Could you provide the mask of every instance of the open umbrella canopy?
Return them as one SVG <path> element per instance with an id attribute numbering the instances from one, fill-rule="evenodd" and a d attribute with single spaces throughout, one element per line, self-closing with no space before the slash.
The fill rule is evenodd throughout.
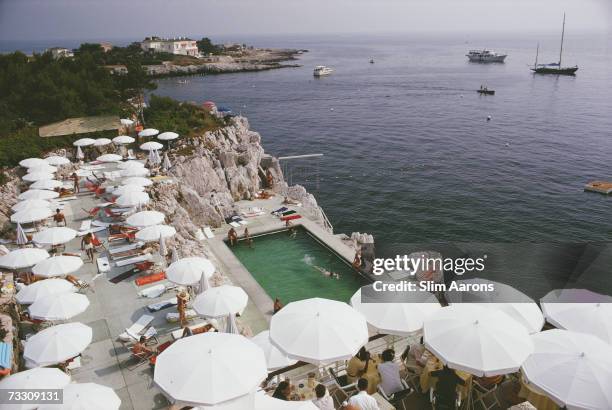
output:
<path id="1" fill-rule="evenodd" d="M 134 124 L 134 121 L 130 119 L 120 119 L 121 124 L 125 126 L 130 126 Z"/>
<path id="2" fill-rule="evenodd" d="M 158 135 L 157 138 L 159 140 L 165 141 L 177 139 L 179 136 L 180 135 L 174 132 L 165 132 Z"/>
<path id="3" fill-rule="evenodd" d="M 103 146 L 108 145 L 112 143 L 112 140 L 107 138 L 99 138 L 95 140 L 93 145 L 96 146 Z"/>
<path id="4" fill-rule="evenodd" d="M 148 128 L 139 132 L 138 135 L 140 137 L 149 137 L 157 135 L 160 132 L 156 129 L 150 128 Z"/>
<path id="5" fill-rule="evenodd" d="M 365 317 L 345 303 L 327 299 L 317 298 L 312 298 L 290 303 L 273 316 L 270 325 L 270 338 L 273 344 L 290 358 L 300 360 L 314 364 L 325 364 L 340 360 L 348 359 L 356 354 L 360 348 L 368 342 L 368 331 Z"/>
<path id="6" fill-rule="evenodd" d="M 43 173 L 53 173 L 57 172 L 57 168 L 56 167 L 49 164 L 45 161 L 45 165 L 37 165 L 28 168 L 28 173 L 40 172 Z"/>
<path id="7" fill-rule="evenodd" d="M 81 138 L 83 139 L 79 139 L 73 142 L 73 146 L 82 147 L 87 146 L 94 145 L 96 141 L 94 139 L 88 138 Z"/>
<path id="8" fill-rule="evenodd" d="M 215 318 L 227 316 L 231 314 L 242 313 L 248 302 L 248 296 L 242 288 L 236 286 L 226 285 L 221 286 L 209 288 L 197 296 L 193 304 L 193 308 L 198 314 L 206 317 Z"/>
<path id="9" fill-rule="evenodd" d="M 11 209 L 15 212 L 18 212 L 30 209 L 45 208 L 51 209 L 52 205 L 51 203 L 45 200 L 39 199 L 32 199 L 30 200 L 24 200 L 13 205 Z"/>
<path id="10" fill-rule="evenodd" d="M 121 181 L 122 185 L 139 185 L 145 187 L 147 187 L 153 185 L 153 181 L 147 178 L 141 177 L 130 177 Z"/>
<path id="11" fill-rule="evenodd" d="M 22 159 L 19 163 L 20 167 L 28 168 L 33 167 L 37 165 L 46 165 L 47 163 L 46 161 L 40 158 L 28 158 L 23 160 Z"/>
<path id="12" fill-rule="evenodd" d="M 149 151 L 152 150 L 158 150 L 163 148 L 163 145 L 155 141 L 150 141 L 140 145 L 140 149 Z"/>
<path id="13" fill-rule="evenodd" d="M 174 283 L 182 285 L 193 285 L 199 282 L 203 274 L 207 278 L 211 278 L 215 271 L 215 268 L 211 261 L 205 258 L 199 257 L 187 257 L 179 260 L 171 264 L 166 270 L 167 279 Z M 237 310 L 233 313 L 240 311 L 242 310 Z M 223 314 L 218 315 L 222 316 Z"/>
<path id="14" fill-rule="evenodd" d="M 150 172 L 148 169 L 140 167 L 136 168 L 123 169 L 120 173 L 121 177 L 144 177 L 149 176 Z"/>
<path id="15" fill-rule="evenodd" d="M 50 368 L 41 367 L 19 372 L 6 377 L 0 381 L 0 389 L 6 390 L 35 389 L 60 389 L 66 386 L 70 383 L 70 376 L 56 368 Z M 23 407 L 15 407 L 22 409 L 35 409 L 39 406 L 36 404 L 30 404 Z"/>
<path id="16" fill-rule="evenodd" d="M 164 225 L 154 225 L 143 228 L 136 233 L 136 239 L 147 242 L 151 242 L 158 241 L 160 237 L 165 239 L 173 236 L 176 234 L 176 230 L 172 226 Z"/>
<path id="17" fill-rule="evenodd" d="M 441 307 L 439 302 L 434 295 L 428 292 L 421 291 L 407 292 L 401 295 L 406 303 L 392 303 L 384 298 L 389 295 L 384 293 L 372 291 L 373 285 L 367 285 L 358 290 L 351 298 L 350 303 L 355 309 L 363 314 L 370 325 L 377 329 L 380 334 L 390 334 L 400 336 L 408 336 L 413 334 L 422 330 L 424 320 L 428 318 Z M 381 298 L 380 302 L 366 299 L 367 303 L 362 303 L 362 291 Z"/>
<path id="18" fill-rule="evenodd" d="M 267 370 L 263 352 L 259 347 L 243 336 L 225 333 L 208 332 L 181 339 L 175 342 L 157 357 L 154 373 L 155 384 L 174 400 L 180 401 L 186 404 L 211 406 L 249 394 L 267 377 Z"/>
<path id="19" fill-rule="evenodd" d="M 59 188 L 63 186 L 63 182 L 53 179 L 46 179 L 44 180 L 40 180 L 33 183 L 30 187 L 30 189 L 55 190 L 53 189 Z"/>
<path id="20" fill-rule="evenodd" d="M 145 192 L 135 191 L 128 191 L 123 194 L 116 199 L 115 203 L 120 206 L 132 207 L 144 205 L 149 203 L 150 199 L 149 195 Z"/>
<path id="21" fill-rule="evenodd" d="M 77 231 L 70 228 L 64 227 L 52 227 L 36 233 L 33 237 L 33 242 L 43 245 L 56 245 L 63 244 L 68 242 L 76 237 Z"/>
<path id="22" fill-rule="evenodd" d="M 269 331 L 265 330 L 250 339 L 251 341 L 260 347 L 264 352 L 266 360 L 268 371 L 274 371 L 295 364 L 297 360 L 290 359 L 275 346 L 271 342 L 269 336 Z"/>
<path id="23" fill-rule="evenodd" d="M 48 208 L 34 208 L 32 209 L 28 209 L 21 211 L 17 212 L 11 216 L 11 222 L 21 224 L 35 222 L 43 220 L 49 218 L 53 215 L 53 211 Z"/>
<path id="24" fill-rule="evenodd" d="M 162 213 L 157 211 L 142 211 L 134 214 L 130 216 L 126 219 L 127 224 L 137 227 L 145 227 L 154 225 L 163 224 L 166 216 Z M 125 187 L 137 187 L 145 189 L 136 185 L 125 185 Z"/>
<path id="25" fill-rule="evenodd" d="M 132 192 L 142 192 L 146 189 L 144 187 L 137 185 L 122 185 L 112 191 L 113 195 L 118 196 L 119 196 Z"/>
<path id="26" fill-rule="evenodd" d="M 54 191 L 34 189 L 29 190 L 24 192 L 19 195 L 18 198 L 20 200 L 41 199 L 45 200 L 54 199 L 59 197 L 59 193 Z"/>
<path id="27" fill-rule="evenodd" d="M 50 180 L 54 179 L 54 175 L 52 173 L 46 172 L 33 172 L 25 175 L 24 175 L 22 179 L 27 182 L 34 182 L 42 180 Z"/>
<path id="28" fill-rule="evenodd" d="M 494 309 L 501 310 L 520 323 L 527 329 L 528 333 L 532 334 L 540 331 L 544 325 L 544 317 L 540 309 L 535 301 L 525 294 L 511 286 L 500 282 L 496 282 L 481 278 L 473 278 L 475 279 L 459 280 L 455 282 L 458 284 L 466 284 L 470 290 L 464 291 L 454 290 L 445 292 L 445 296 L 449 304 L 466 303 L 474 303 L 486 309 Z M 491 285 L 495 291 L 486 292 L 478 291 L 478 287 L 470 285 Z"/>
<path id="29" fill-rule="evenodd" d="M 129 161 L 123 162 L 118 164 L 118 168 L 121 169 L 144 168 L 145 166 L 144 162 L 139 161 L 135 160 L 131 160 Z"/>
<path id="30" fill-rule="evenodd" d="M 37 299 L 28 309 L 31 318 L 50 321 L 63 320 L 69 319 L 85 311 L 89 305 L 89 299 L 85 295 L 77 293 L 66 293 L 59 295 L 51 295 Z"/>
<path id="31" fill-rule="evenodd" d="M 424 342 L 426 347 L 451 368 L 461 370 L 479 376 L 493 376 L 507 374 L 516 372 L 525 360 L 533 351 L 533 344 L 525 327 L 500 310 L 488 309 L 472 304 L 457 304 L 437 310 L 424 324 Z"/>
<path id="32" fill-rule="evenodd" d="M 561 407 L 572 409 L 612 409 L 612 346 L 592 335 L 564 330 L 554 329 L 532 335 L 534 351 L 523 364 L 522 371 L 527 382 L 543 391 Z"/>
<path id="33" fill-rule="evenodd" d="M 38 276 L 48 277 L 63 276 L 75 272 L 83 266 L 83 262 L 81 258 L 76 256 L 59 255 L 45 259 L 35 264 L 31 271 Z"/>
<path id="34" fill-rule="evenodd" d="M 0 266 L 9 269 L 19 269 L 33 266 L 49 257 L 49 253 L 45 249 L 29 248 L 21 248 L 12 251 L 7 254 L 0 257 Z"/>
<path id="35" fill-rule="evenodd" d="M 65 165 L 70 163 L 70 161 L 68 158 L 61 156 L 50 156 L 44 159 L 47 163 L 51 165 L 58 166 Z"/>
<path id="36" fill-rule="evenodd" d="M 92 341 L 93 332 L 89 326 L 77 322 L 56 325 L 45 329 L 32 336 L 26 341 L 24 351 L 24 358 L 34 363 L 39 366 L 47 366 L 63 362 L 76 356 L 82 353 Z"/>
<path id="37" fill-rule="evenodd" d="M 104 162 L 117 162 L 122 160 L 122 156 L 117 154 L 105 154 L 96 158 L 97 161 Z"/>
<path id="38" fill-rule="evenodd" d="M 112 139 L 112 142 L 119 145 L 126 145 L 135 142 L 135 139 L 132 137 L 124 135 L 120 135 L 122 136 L 118 136 Z"/>
<path id="39" fill-rule="evenodd" d="M 585 289 L 561 289 L 551 291 L 540 300 L 547 321 L 558 328 L 579 332 L 591 334 L 599 337 L 606 342 L 612 344 L 612 296 L 599 294 Z"/>
<path id="40" fill-rule="evenodd" d="M 44 404 L 39 406 L 37 410 L 118 410 L 121 404 L 121 400 L 112 388 L 94 383 L 71 383 L 63 388 L 61 405 L 51 404 Z"/>
<path id="41" fill-rule="evenodd" d="M 254 403 L 254 410 L 316 410 L 320 409 L 311 400 L 297 401 L 287 401 L 275 398 L 266 394 L 262 391 L 255 392 Z"/>
<path id="42" fill-rule="evenodd" d="M 37 299 L 51 295 L 53 295 L 70 292 L 74 292 L 76 289 L 71 282 L 64 279 L 57 279 L 52 279 L 40 280 L 22 288 L 16 295 L 16 300 L 21 304 L 29 304 L 34 303 Z"/>

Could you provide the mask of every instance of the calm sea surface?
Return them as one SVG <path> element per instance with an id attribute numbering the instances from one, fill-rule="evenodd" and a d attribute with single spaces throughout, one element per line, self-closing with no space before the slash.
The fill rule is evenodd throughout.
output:
<path id="1" fill-rule="evenodd" d="M 189 77 L 184 85 L 175 78 L 160 80 L 156 94 L 197 102 L 212 100 L 248 117 L 252 128 L 262 134 L 265 151 L 277 156 L 323 153 L 324 158 L 286 162 L 288 180 L 303 184 L 316 195 L 338 233 L 357 231 L 375 234 L 378 254 L 389 253 L 397 243 L 432 242 L 548 242 L 609 241 L 611 231 L 612 198 L 583 192 L 584 183 L 596 179 L 612 179 L 612 55 L 607 36 L 575 35 L 568 26 L 565 62 L 581 66 L 576 77 L 534 76 L 527 67 L 534 61 L 536 44 L 539 40 L 541 63 L 558 59 L 558 34 L 507 36 L 396 35 L 307 37 L 281 37 L 236 39 L 260 46 L 304 48 L 310 50 L 299 59 L 303 67 L 261 72 Z M 486 47 L 509 54 L 505 64 L 486 65 L 469 63 L 464 55 L 469 48 Z M 312 67 L 321 64 L 335 68 L 333 75 L 319 79 L 312 78 Z M 483 83 L 496 90 L 496 96 L 480 96 L 474 91 Z"/>

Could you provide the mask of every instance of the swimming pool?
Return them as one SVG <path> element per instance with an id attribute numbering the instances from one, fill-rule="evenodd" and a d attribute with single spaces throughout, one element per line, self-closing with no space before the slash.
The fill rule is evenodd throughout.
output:
<path id="1" fill-rule="evenodd" d="M 315 240 L 304 228 L 298 228 L 296 235 L 292 238 L 287 230 L 255 237 L 251 249 L 243 240 L 231 250 L 272 299 L 278 297 L 284 304 L 294 301 L 314 297 L 320 297 L 347 302 L 357 289 L 368 282 L 335 254 Z M 339 274 L 339 279 L 328 277 L 317 268 Z"/>

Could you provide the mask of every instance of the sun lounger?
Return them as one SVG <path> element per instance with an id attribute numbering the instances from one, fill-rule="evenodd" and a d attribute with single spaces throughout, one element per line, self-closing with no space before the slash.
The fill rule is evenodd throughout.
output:
<path id="1" fill-rule="evenodd" d="M 133 335 L 137 336 L 136 339 L 144 332 L 154 319 L 154 316 L 149 315 L 144 313 L 141 317 L 128 328 L 125 329 L 125 332 L 118 336 L 120 340 L 129 341 L 134 339 Z"/>
<path id="2" fill-rule="evenodd" d="M 284 212 L 283 211 L 282 216 L 286 216 L 291 215 L 296 213 L 296 211 L 294 210 L 289 210 Z"/>
<path id="3" fill-rule="evenodd" d="M 105 222 L 98 220 L 93 220 L 91 223 L 93 226 L 102 227 L 106 228 L 112 224 L 110 223 Z"/>
<path id="4" fill-rule="evenodd" d="M 79 168 L 83 170 L 88 170 L 90 171 L 95 170 L 99 170 L 104 168 L 104 166 L 91 163 L 89 164 L 91 165 L 84 165 Z"/>
<path id="5" fill-rule="evenodd" d="M 176 297 L 174 297 L 169 299 L 148 305 L 147 308 L 151 313 L 157 312 L 164 309 L 174 306 L 176 306 L 178 302 Z"/>
<path id="6" fill-rule="evenodd" d="M 241 220 L 237 222 L 241 225 L 247 225 L 248 223 L 249 222 L 245 220 Z"/>
<path id="7" fill-rule="evenodd" d="M 113 180 L 121 178 L 121 172 L 119 171 L 111 171 L 109 172 L 103 172 L 103 175 L 105 179 L 109 180 Z"/>
<path id="8" fill-rule="evenodd" d="M 279 214 L 288 210 L 290 209 L 286 207 L 282 207 L 270 213 L 275 214 Z"/>
<path id="9" fill-rule="evenodd" d="M 69 196 L 67 196 L 56 198 L 55 201 L 59 203 L 75 200 L 77 199 L 77 197 L 73 195 Z"/>
<path id="10" fill-rule="evenodd" d="M 107 229 L 108 228 L 102 227 L 94 227 L 87 230 L 79 231 L 77 234 L 78 237 L 83 236 L 89 233 L 95 233 L 103 231 Z"/>
<path id="11" fill-rule="evenodd" d="M 127 159 L 129 160 L 133 160 L 137 159 L 135 155 L 134 154 L 133 149 L 128 149 L 127 154 Z"/>
<path id="12" fill-rule="evenodd" d="M 240 223 L 236 222 L 232 222 L 234 221 L 230 222 L 229 225 L 233 226 L 231 227 L 239 228 L 241 226 Z"/>
<path id="13" fill-rule="evenodd" d="M 283 221 L 287 221 L 296 220 L 301 218 L 301 215 L 297 214 L 293 214 L 293 215 L 284 216 L 280 218 L 282 222 Z"/>
<path id="14" fill-rule="evenodd" d="M 126 259 L 125 259 L 115 262 L 115 266 L 119 267 L 125 266 L 133 264 L 140 262 L 152 260 L 152 256 L 149 254 L 145 255 L 142 255 Z"/>
<path id="15" fill-rule="evenodd" d="M 178 322 L 179 320 L 179 313 L 177 312 L 171 312 L 166 314 L 166 318 L 167 322 L 171 323 Z M 197 314 L 194 309 L 189 309 L 185 311 L 185 315 L 187 320 L 191 320 L 199 316 Z"/>
<path id="16" fill-rule="evenodd" d="M 197 334 L 204 333 L 208 331 L 215 331 L 217 328 L 216 320 L 212 319 L 211 321 L 206 321 L 188 326 L 194 335 Z M 176 340 L 183 338 L 184 328 L 180 328 L 171 332 L 172 340 Z M 206 330 L 209 326 L 211 329 Z"/>
<path id="17" fill-rule="evenodd" d="M 112 255 L 119 253 L 136 249 L 143 246 L 145 242 L 137 242 L 135 243 L 129 244 L 121 246 L 112 247 L 108 249 L 108 252 Z"/>
<path id="18" fill-rule="evenodd" d="M 135 257 L 140 255 L 144 255 L 147 253 L 141 249 L 133 249 L 135 250 L 130 250 L 110 255 L 112 261 L 116 261 L 121 260 L 127 258 Z"/>
<path id="19" fill-rule="evenodd" d="M 195 233 L 194 235 L 197 240 L 201 241 L 205 239 L 204 232 L 203 234 L 202 229 L 198 229 Z"/>
<path id="20" fill-rule="evenodd" d="M 204 227 L 204 234 L 206 237 L 206 238 L 210 239 L 214 238 L 214 235 L 210 227 Z"/>
<path id="21" fill-rule="evenodd" d="M 96 261 L 98 269 L 98 273 L 105 273 L 110 271 L 111 267 L 110 268 L 110 263 L 107 257 L 98 257 Z"/>
<path id="22" fill-rule="evenodd" d="M 144 286 L 144 285 L 153 283 L 161 281 L 166 279 L 166 277 L 165 272 L 157 272 L 159 273 L 155 273 L 148 275 L 147 275 L 140 277 L 135 280 L 135 284 L 138 286 Z"/>
<path id="23" fill-rule="evenodd" d="M 165 284 L 159 284 L 149 287 L 138 292 L 139 296 L 147 298 L 156 298 L 160 296 L 164 293 L 169 290 L 176 289 L 177 285 L 169 283 Z"/>
<path id="24" fill-rule="evenodd" d="M 90 229 L 92 224 L 92 220 L 90 219 L 82 221 L 81 225 L 79 229 L 81 231 L 86 231 Z"/>

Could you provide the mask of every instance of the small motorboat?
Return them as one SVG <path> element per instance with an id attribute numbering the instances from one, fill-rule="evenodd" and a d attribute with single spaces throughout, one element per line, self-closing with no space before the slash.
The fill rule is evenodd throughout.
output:
<path id="1" fill-rule="evenodd" d="M 480 89 L 477 90 L 478 93 L 482 95 L 495 95 L 495 90 L 489 89 L 486 87 L 481 86 Z"/>
<path id="2" fill-rule="evenodd" d="M 372 57 L 369 61 L 370 64 L 374 64 L 375 62 L 373 58 Z"/>

